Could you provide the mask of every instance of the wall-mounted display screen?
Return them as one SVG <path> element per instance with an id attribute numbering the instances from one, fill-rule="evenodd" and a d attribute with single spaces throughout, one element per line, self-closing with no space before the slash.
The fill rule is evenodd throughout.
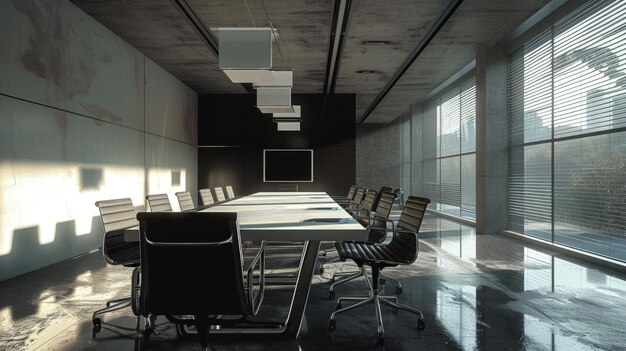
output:
<path id="1" fill-rule="evenodd" d="M 263 152 L 263 182 L 313 182 L 313 150 L 309 149 L 265 149 Z"/>

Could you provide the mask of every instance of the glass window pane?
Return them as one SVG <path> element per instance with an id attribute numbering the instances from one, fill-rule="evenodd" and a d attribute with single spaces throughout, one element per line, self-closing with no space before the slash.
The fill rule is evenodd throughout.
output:
<path id="1" fill-rule="evenodd" d="M 476 216 L 476 158 L 475 154 L 469 154 L 461 157 L 461 217 L 475 220 Z"/>
<path id="2" fill-rule="evenodd" d="M 510 160 L 509 203 L 510 222 L 512 229 L 517 232 L 545 239 L 551 241 L 552 223 L 551 213 L 552 209 L 551 196 L 551 144 L 547 143 L 529 146 L 518 147 L 511 149 Z"/>
<path id="3" fill-rule="evenodd" d="M 626 132 L 564 141 L 555 143 L 555 179 L 554 183 L 555 227 L 554 240 L 559 243 L 619 259 L 626 260 L 626 192 Z"/>
<path id="4" fill-rule="evenodd" d="M 442 98 L 441 108 L 441 155 L 444 156 L 456 154 L 460 153 L 460 99 L 459 90 L 456 89 Z"/>

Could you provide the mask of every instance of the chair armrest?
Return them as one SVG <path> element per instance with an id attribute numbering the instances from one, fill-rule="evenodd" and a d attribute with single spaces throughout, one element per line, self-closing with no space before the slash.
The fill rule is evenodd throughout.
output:
<path id="1" fill-rule="evenodd" d="M 391 232 L 398 233 L 411 233 L 415 234 L 415 232 L 410 230 L 398 228 L 393 228 L 393 229 L 381 227 L 370 227 L 367 229 L 374 230 L 378 230 Z"/>
<path id="2" fill-rule="evenodd" d="M 387 218 L 386 218 L 379 216 L 374 215 L 373 217 L 371 216 L 354 216 L 352 217 L 356 219 L 358 218 L 363 219 L 367 219 L 369 224 L 367 228 L 365 229 L 383 230 L 382 227 L 373 227 L 371 222 L 375 220 L 380 221 L 385 221 L 386 223 L 385 222 L 386 225 L 391 224 L 391 229 L 386 230 L 390 230 L 396 227 L 393 221 Z"/>
<path id="3" fill-rule="evenodd" d="M 248 290 L 248 303 L 252 310 L 254 316 L 258 312 L 264 296 L 265 278 L 264 274 L 265 268 L 265 242 L 263 241 L 259 250 L 254 258 L 250 264 L 247 271 L 247 285 L 246 289 Z M 259 291 L 255 296 L 254 291 L 253 277 L 254 275 L 254 268 L 258 264 L 260 268 L 259 277 Z"/>
<path id="4" fill-rule="evenodd" d="M 373 211 L 366 209 L 361 208 L 357 208 L 355 209 L 351 209 L 353 210 L 347 209 L 355 213 L 363 213 L 367 214 L 364 216 L 370 216 Z M 360 215 L 353 214 L 353 218 L 354 216 L 358 216 Z"/>

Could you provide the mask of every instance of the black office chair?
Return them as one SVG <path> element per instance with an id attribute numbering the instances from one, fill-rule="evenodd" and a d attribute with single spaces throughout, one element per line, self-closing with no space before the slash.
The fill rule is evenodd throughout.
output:
<path id="1" fill-rule="evenodd" d="M 172 208 L 167 194 L 163 193 L 164 194 L 157 194 L 145 196 L 147 201 L 151 212 L 172 212 Z"/>
<path id="2" fill-rule="evenodd" d="M 378 206 L 378 203 L 385 192 L 392 192 L 393 190 L 393 188 L 388 186 L 382 186 L 378 192 L 378 193 L 375 199 L 372 207 L 375 208 L 379 207 Z"/>
<path id="3" fill-rule="evenodd" d="M 193 200 L 190 193 L 188 192 L 176 192 L 175 194 L 178 200 L 181 211 L 188 211 L 196 209 L 196 207 L 193 202 Z"/>
<path id="4" fill-rule="evenodd" d="M 264 294 L 264 281 L 265 253 L 263 245 L 249 266 L 245 277 L 244 272 L 237 213 L 175 212 L 142 212 L 137 214 L 140 225 L 141 257 L 141 285 L 138 310 L 142 316 L 165 315 L 171 321 L 177 324 L 178 331 L 181 327 L 195 325 L 203 350 L 207 350 L 209 327 L 215 325 L 225 326 L 245 323 L 247 318 L 256 314 L 262 302 Z M 259 265 L 258 286 L 254 284 L 254 268 Z M 180 318 L 175 316 L 194 316 L 190 319 Z M 237 316 L 238 318 L 226 318 L 229 316 Z"/>
<path id="5" fill-rule="evenodd" d="M 348 203 L 353 200 L 355 194 L 357 189 L 357 185 L 352 185 L 349 189 L 347 195 L 340 195 L 330 196 L 335 202 L 339 203 L 343 202 L 344 203 Z"/>
<path id="6" fill-rule="evenodd" d="M 394 229 L 393 221 L 389 220 L 389 216 L 395 199 L 395 194 L 390 192 L 385 192 L 381 197 L 375 210 L 364 216 L 358 216 L 354 218 L 368 229 L 368 243 L 382 243 L 387 237 L 387 228 Z M 364 274 L 363 270 L 359 269 L 358 271 L 347 272 L 340 274 L 347 276 L 339 280 L 335 281 L 335 273 L 331 279 L 332 284 L 329 289 L 329 299 L 332 300 L 335 296 L 334 290 L 336 286 L 361 277 L 367 278 Z M 399 281 L 382 274 L 380 273 L 381 283 L 385 279 L 396 283 L 396 294 L 402 293 L 402 287 Z"/>
<path id="7" fill-rule="evenodd" d="M 215 203 L 213 196 L 210 189 L 200 189 L 199 192 L 201 202 L 203 206 L 207 206 L 214 205 Z"/>
<path id="8" fill-rule="evenodd" d="M 430 201 L 429 199 L 413 196 L 409 196 L 404 205 L 397 227 L 392 229 L 393 235 L 392 241 L 374 244 L 353 242 L 336 242 L 336 247 L 342 260 L 351 259 L 362 269 L 364 275 L 367 277 L 366 266 L 371 266 L 371 281 L 367 279 L 370 292 L 368 296 L 360 297 L 343 297 L 338 299 L 336 311 L 332 313 L 329 322 L 329 329 L 333 332 L 336 328 L 336 315 L 371 303 L 375 304 L 378 342 L 384 344 L 384 330 L 380 305 L 382 304 L 391 307 L 395 310 L 403 310 L 418 315 L 417 329 L 422 331 L 425 327 L 422 312 L 409 306 L 398 304 L 395 296 L 390 297 L 380 296 L 378 290 L 379 272 L 386 267 L 411 264 L 416 260 L 419 250 L 418 234 L 426 208 Z M 358 301 L 358 302 L 342 309 L 342 301 L 351 301 Z M 380 228 L 386 230 L 390 230 L 386 228 Z"/>
<path id="9" fill-rule="evenodd" d="M 216 197 L 217 202 L 223 202 L 227 200 L 226 198 L 222 187 L 215 187 L 214 189 Z"/>
<path id="10" fill-rule="evenodd" d="M 128 267 L 138 267 L 140 259 L 139 242 L 126 242 L 124 239 L 124 229 L 138 225 L 135 209 L 130 198 L 123 198 L 121 199 L 115 199 L 99 201 L 95 203 L 99 210 L 104 229 L 104 233 L 102 247 L 102 253 L 105 260 L 108 264 L 115 265 L 122 265 Z M 93 329 L 93 338 L 101 329 L 102 323 L 102 314 L 118 310 L 131 306 L 131 296 L 106 302 L 106 307 L 98 310 L 92 315 Z M 135 270 L 134 275 L 138 274 Z"/>
<path id="11" fill-rule="evenodd" d="M 361 204 L 361 203 L 365 197 L 367 190 L 366 188 L 357 187 L 357 189 L 352 200 L 348 202 L 338 203 L 341 207 L 342 207 L 347 211 L 354 210 L 360 208 Z"/>
<path id="12" fill-rule="evenodd" d="M 361 201 L 358 205 L 346 207 L 347 212 L 353 216 L 359 216 L 367 214 L 372 211 L 374 203 L 378 194 L 376 190 L 371 189 L 367 189 Z"/>

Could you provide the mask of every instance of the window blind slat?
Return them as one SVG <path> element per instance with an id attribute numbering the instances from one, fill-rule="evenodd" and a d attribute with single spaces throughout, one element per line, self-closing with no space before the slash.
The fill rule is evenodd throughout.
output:
<path id="1" fill-rule="evenodd" d="M 626 1 L 590 1 L 531 40 L 509 56 L 508 73 L 508 113 L 510 150 L 509 167 L 509 215 L 511 229 L 525 234 L 543 238 L 621 260 L 626 261 L 626 184 L 626 99 Z M 618 237 L 622 244 L 614 241 Z"/>

